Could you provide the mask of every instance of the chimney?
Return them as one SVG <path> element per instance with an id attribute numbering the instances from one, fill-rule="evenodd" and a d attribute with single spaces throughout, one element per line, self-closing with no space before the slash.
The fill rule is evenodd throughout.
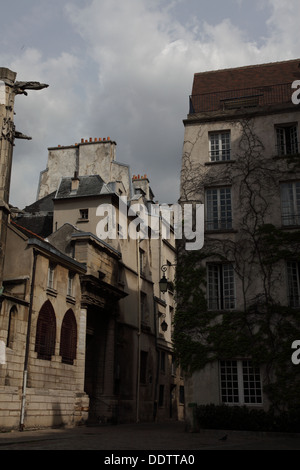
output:
<path id="1" fill-rule="evenodd" d="M 77 191 L 79 187 L 79 184 L 80 180 L 78 176 L 78 172 L 76 170 L 74 173 L 74 177 L 72 179 L 71 187 L 71 191 Z"/>

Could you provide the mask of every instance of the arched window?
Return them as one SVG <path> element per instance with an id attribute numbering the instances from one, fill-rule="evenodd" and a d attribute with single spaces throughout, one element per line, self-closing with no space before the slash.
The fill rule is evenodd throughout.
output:
<path id="1" fill-rule="evenodd" d="M 8 325 L 7 342 L 6 346 L 9 348 L 12 348 L 14 339 L 15 339 L 16 328 L 17 314 L 17 310 L 16 306 L 14 306 L 10 309 L 9 316 Z"/>
<path id="2" fill-rule="evenodd" d="M 42 307 L 39 313 L 39 317 L 38 317 L 36 334 L 35 351 L 38 353 L 38 359 L 51 360 L 51 356 L 55 353 L 56 326 L 55 313 L 51 303 L 48 299 Z"/>
<path id="3" fill-rule="evenodd" d="M 72 364 L 76 358 L 77 340 L 77 325 L 75 316 L 72 310 L 70 308 L 66 313 L 63 320 L 61 330 L 60 350 L 60 354 L 62 357 L 62 362 L 68 364 Z"/>

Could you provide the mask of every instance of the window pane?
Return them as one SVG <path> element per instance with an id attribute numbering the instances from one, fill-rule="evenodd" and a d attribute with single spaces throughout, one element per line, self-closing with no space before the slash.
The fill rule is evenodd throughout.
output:
<path id="1" fill-rule="evenodd" d="M 233 266 L 231 265 L 223 265 L 223 282 L 224 304 L 224 308 L 227 309 L 231 309 L 235 308 L 235 301 L 234 280 L 234 273 Z"/>
<path id="2" fill-rule="evenodd" d="M 206 192 L 206 229 L 211 230 L 232 229 L 232 213 L 231 192 L 231 188 L 220 188 L 218 189 L 208 189 Z"/>
<path id="3" fill-rule="evenodd" d="M 238 376 L 237 367 L 237 361 L 221 361 L 220 366 L 221 364 L 221 398 L 223 403 L 239 403 L 239 396 L 237 376 Z"/>
<path id="4" fill-rule="evenodd" d="M 211 161 L 218 161 L 219 159 L 219 134 L 215 133 L 217 134 L 211 134 L 210 137 L 210 153 Z"/>
<path id="5" fill-rule="evenodd" d="M 297 126 L 293 126 L 290 131 L 291 150 L 292 155 L 293 154 L 298 153 L 298 143 L 297 130 Z"/>
<path id="6" fill-rule="evenodd" d="M 235 295 L 234 272 L 233 266 L 229 264 L 207 264 L 207 285 L 208 307 L 210 310 L 235 309 Z"/>
<path id="7" fill-rule="evenodd" d="M 207 269 L 208 279 L 208 308 L 218 310 L 220 306 L 219 301 L 219 266 L 217 265 L 208 265 Z"/>
<path id="8" fill-rule="evenodd" d="M 230 132 L 223 132 L 219 133 L 212 133 L 209 135 L 210 153 L 210 161 L 214 162 L 215 161 L 223 161 L 230 160 Z"/>
<path id="9" fill-rule="evenodd" d="M 292 307 L 299 307 L 300 305 L 300 294 L 299 271 L 299 267 L 297 262 L 287 262 L 288 287 L 289 305 Z"/>
<path id="10" fill-rule="evenodd" d="M 247 404 L 258 403 L 262 403 L 262 392 L 261 387 L 260 372 L 258 367 L 254 367 L 251 361 L 242 361 L 243 376 L 244 396 L 244 402 Z"/>
<path id="11" fill-rule="evenodd" d="M 285 183 L 281 185 L 281 196 L 282 218 L 282 225 L 300 225 L 300 182 L 292 182 L 290 183 Z"/>
<path id="12" fill-rule="evenodd" d="M 206 200 L 207 204 L 207 230 L 214 230 L 218 229 L 218 190 L 216 189 L 211 189 L 207 190 L 207 196 Z"/>
<path id="13" fill-rule="evenodd" d="M 232 219 L 231 198 L 231 189 L 229 188 L 222 188 L 224 189 L 220 189 L 220 227 L 218 228 L 224 229 L 228 229 L 232 228 Z"/>
<path id="14" fill-rule="evenodd" d="M 285 153 L 285 138 L 284 129 L 282 128 L 278 128 L 276 129 L 277 141 L 277 149 L 278 155 L 284 155 Z"/>
<path id="15" fill-rule="evenodd" d="M 223 161 L 228 160 L 230 160 L 230 133 L 228 132 L 221 134 L 222 150 L 222 159 Z"/>

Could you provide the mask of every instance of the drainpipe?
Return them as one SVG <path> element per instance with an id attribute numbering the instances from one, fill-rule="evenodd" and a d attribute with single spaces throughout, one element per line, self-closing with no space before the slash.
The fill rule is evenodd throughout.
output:
<path id="1" fill-rule="evenodd" d="M 157 358 L 156 369 L 155 388 L 154 399 L 153 420 L 156 421 L 158 405 L 158 397 L 159 375 L 160 355 L 160 351 L 158 347 L 158 331 L 157 318 L 158 314 L 156 306 L 155 295 L 153 296 L 154 308 L 154 321 L 155 343 L 156 354 Z M 162 265 L 162 222 L 160 216 L 159 221 L 159 241 L 158 239 L 159 244 L 158 249 L 159 253 L 158 260 L 159 258 L 158 273 L 158 278 L 159 280 L 160 268 Z"/>
<path id="2" fill-rule="evenodd" d="M 32 272 L 31 283 L 30 300 L 28 317 L 27 332 L 25 352 L 24 366 L 23 375 L 22 400 L 21 404 L 20 423 L 20 431 L 24 431 L 24 423 L 26 400 L 27 382 L 28 372 L 28 368 L 29 348 L 30 340 L 31 322 L 32 316 L 33 296 L 34 290 L 36 269 L 37 253 L 35 249 L 33 249 L 33 255 L 34 255 Z"/>
<path id="3" fill-rule="evenodd" d="M 156 421 L 157 414 L 158 400 L 158 395 L 159 375 L 159 366 L 160 352 L 158 346 L 158 341 L 157 320 L 157 312 L 155 296 L 153 296 L 154 320 L 155 345 L 157 359 L 156 368 L 155 386 L 154 393 L 154 403 L 153 416 L 153 420 Z"/>
<path id="4" fill-rule="evenodd" d="M 137 393 L 136 402 L 136 421 L 138 424 L 139 420 L 139 416 L 140 388 L 140 349 L 141 327 L 141 302 L 140 281 L 140 263 L 139 248 L 139 244 L 140 240 L 137 239 L 137 260 L 138 282 L 138 334 L 137 332 L 138 338 L 138 347 L 137 368 L 137 378 L 136 395 Z"/>

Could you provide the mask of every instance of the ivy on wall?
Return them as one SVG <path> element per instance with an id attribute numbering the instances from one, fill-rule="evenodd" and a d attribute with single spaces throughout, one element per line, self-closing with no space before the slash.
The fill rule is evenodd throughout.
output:
<path id="1" fill-rule="evenodd" d="M 297 170 L 298 159 L 294 166 L 292 160 L 282 159 L 263 159 L 264 147 L 256 135 L 253 121 L 248 119 L 233 125 L 240 125 L 241 137 L 239 151 L 235 156 L 235 164 L 227 170 L 223 166 L 221 175 L 216 168 L 208 169 L 194 164 L 191 157 L 194 143 L 189 142 L 189 152 L 184 153 L 182 177 L 184 200 L 204 201 L 203 189 L 207 182 L 211 185 L 218 181 L 234 185 L 239 196 L 240 217 L 235 235 L 219 237 L 210 235 L 206 239 L 203 249 L 199 251 L 184 251 L 184 240 L 179 243 L 176 276 L 176 285 L 177 307 L 174 322 L 174 351 L 181 365 L 188 374 L 204 368 L 210 361 L 248 357 L 257 365 L 264 365 L 264 390 L 274 408 L 283 409 L 295 406 L 299 401 L 300 367 L 293 364 L 291 360 L 293 340 L 300 339 L 300 309 L 288 307 L 279 300 L 278 293 L 286 289 L 286 279 L 283 270 L 286 260 L 290 259 L 300 261 L 300 230 L 285 231 L 269 223 L 275 197 L 279 192 L 279 176 L 288 176 Z M 240 287 L 239 296 L 243 301 L 243 308 L 239 310 L 223 311 L 214 311 L 208 310 L 206 299 L 206 265 L 208 261 L 232 262 Z"/>

